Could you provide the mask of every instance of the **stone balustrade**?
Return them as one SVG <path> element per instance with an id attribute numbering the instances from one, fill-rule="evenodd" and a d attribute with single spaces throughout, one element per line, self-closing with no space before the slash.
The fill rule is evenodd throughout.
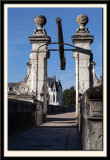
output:
<path id="1" fill-rule="evenodd" d="M 8 99 L 8 134 L 10 135 L 17 132 L 22 131 L 31 127 L 37 126 L 38 125 L 42 123 L 43 123 L 43 112 L 42 106 L 43 108 L 43 103 L 39 101 L 37 103 L 38 104 L 36 108 L 36 103 L 35 103 L 27 101 L 20 100 L 14 99 Z M 60 112 L 65 112 L 72 111 L 74 110 L 73 106 L 60 106 L 48 105 L 47 108 L 47 113 Z"/>
<path id="2" fill-rule="evenodd" d="M 71 106 L 60 106 L 52 105 L 48 105 L 47 108 L 47 113 L 58 112 L 64 112 L 75 111 L 75 107 Z"/>
<path id="3" fill-rule="evenodd" d="M 42 111 L 41 113 L 42 107 L 42 103 L 40 102 L 38 102 L 38 106 L 36 110 L 36 105 L 35 103 L 19 100 L 12 99 L 8 99 L 8 134 L 10 135 L 19 131 L 23 131 L 25 129 L 29 129 L 27 128 L 34 127 L 36 125 L 40 123 L 42 123 Z"/>

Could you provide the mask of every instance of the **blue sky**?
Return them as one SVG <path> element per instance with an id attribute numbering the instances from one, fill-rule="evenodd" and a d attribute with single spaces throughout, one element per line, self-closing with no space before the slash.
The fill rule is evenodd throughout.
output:
<path id="1" fill-rule="evenodd" d="M 96 63 L 95 69 L 97 77 L 98 77 L 99 79 L 102 74 L 102 9 L 100 8 L 8 8 L 8 82 L 16 82 L 23 81 L 27 73 L 27 67 L 26 63 L 29 62 L 29 58 L 31 51 L 32 47 L 30 42 L 28 38 L 28 36 L 32 36 L 34 29 L 38 27 L 35 25 L 34 20 L 37 15 L 43 15 L 46 17 L 47 21 L 46 25 L 43 27 L 46 29 L 47 35 L 51 37 L 51 42 L 58 42 L 58 34 L 57 29 L 56 18 L 59 17 L 62 19 L 62 25 L 64 41 L 66 43 L 73 44 L 72 41 L 71 37 L 73 34 L 74 36 L 76 31 L 79 27 L 77 23 L 76 24 L 76 19 L 79 14 L 85 14 L 88 16 L 89 20 L 88 24 L 86 26 L 90 32 L 91 33 L 89 34 L 94 36 L 94 40 L 90 47 L 92 51 L 93 55 L 93 59 Z M 66 63 L 66 70 L 62 71 L 61 69 L 60 71 L 60 63 L 59 52 L 51 52 L 50 55 L 50 59 L 48 59 L 48 63 L 47 66 L 48 70 L 47 73 L 49 77 L 56 75 L 56 79 L 62 80 L 61 81 L 63 88 L 64 89 L 72 87 L 70 86 L 75 86 L 75 60 L 72 55 L 72 51 L 65 51 Z M 47 47 L 49 48 L 47 49 L 58 49 L 58 45 L 51 45 Z M 73 48 L 72 47 L 68 46 L 65 46 L 65 49 L 69 48 Z"/>

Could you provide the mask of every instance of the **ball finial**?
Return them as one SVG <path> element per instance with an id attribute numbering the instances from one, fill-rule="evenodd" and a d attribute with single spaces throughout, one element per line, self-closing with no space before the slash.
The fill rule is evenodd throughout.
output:
<path id="1" fill-rule="evenodd" d="M 88 22 L 88 18 L 85 14 L 82 14 L 78 15 L 78 16 L 76 20 L 81 29 L 84 28 L 85 28 L 85 26 Z"/>
<path id="2" fill-rule="evenodd" d="M 35 23 L 38 27 L 38 29 L 42 29 L 43 27 L 46 23 L 46 19 L 43 15 L 39 15 L 35 17 L 34 21 Z"/>

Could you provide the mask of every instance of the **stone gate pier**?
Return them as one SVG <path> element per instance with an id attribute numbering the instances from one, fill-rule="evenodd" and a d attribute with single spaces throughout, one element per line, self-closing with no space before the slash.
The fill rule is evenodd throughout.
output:
<path id="1" fill-rule="evenodd" d="M 90 45 L 93 42 L 94 36 L 89 34 L 88 28 L 85 27 L 85 26 L 88 22 L 88 17 L 86 15 L 82 14 L 80 16 L 79 14 L 76 20 L 79 26 L 80 26 L 77 30 L 75 35 L 72 36 L 72 40 L 75 45 L 77 49 L 74 53 L 73 51 L 73 58 L 75 58 L 76 62 L 76 108 L 77 122 L 78 124 L 78 119 L 79 105 L 79 101 L 84 93 L 88 88 L 93 88 L 95 86 L 94 84 L 100 85 L 100 81 L 99 84 L 97 83 L 98 79 L 96 78 L 94 66 L 95 63 L 93 61 L 93 53 L 91 52 Z"/>
<path id="2" fill-rule="evenodd" d="M 27 83 L 30 89 L 30 93 L 33 93 L 38 101 L 44 102 L 43 103 L 43 122 L 46 122 L 47 112 L 47 59 L 49 58 L 50 54 L 48 50 L 47 51 L 47 46 L 50 41 L 51 41 L 50 37 L 47 36 L 45 29 L 43 29 L 43 27 L 46 23 L 46 18 L 44 16 L 40 15 L 36 17 L 34 21 L 38 28 L 34 30 L 33 35 L 34 36 L 29 36 L 29 39 L 32 45 L 32 48 L 30 56 L 31 72 L 29 77 Z"/>
<path id="3" fill-rule="evenodd" d="M 75 58 L 76 62 L 76 115 L 78 116 L 78 102 L 80 97 L 79 96 L 83 95 L 83 94 L 86 90 L 92 86 L 92 79 L 91 70 L 92 54 L 90 49 L 90 45 L 93 41 L 93 36 L 89 35 L 89 32 L 87 28 L 85 28 L 85 24 L 86 25 L 88 21 L 88 17 L 87 16 L 82 14 L 83 15 L 79 15 L 76 20 L 80 28 L 78 28 L 75 35 L 73 37 L 72 35 L 72 40 L 76 47 L 78 47 L 78 51 L 77 51 L 73 53 L 73 57 Z"/>
<path id="4" fill-rule="evenodd" d="M 103 96 L 102 95 L 102 89 L 103 91 L 102 83 L 97 77 L 95 73 L 95 62 L 93 62 L 93 53 L 91 52 L 90 45 L 93 42 L 94 36 L 90 35 L 88 30 L 89 29 L 84 26 L 88 23 L 88 18 L 86 15 L 82 14 L 78 16 L 76 20 L 79 26 L 80 26 L 77 30 L 75 35 L 73 37 L 72 35 L 72 40 L 75 45 L 77 49 L 73 54 L 74 59 L 75 57 L 76 63 L 76 110 L 77 122 L 79 130 L 81 135 L 82 145 L 84 150 L 102 150 L 102 137 L 103 133 L 102 126 L 103 121 L 102 118 L 103 113 L 102 112 L 103 108 L 102 101 Z"/>
<path id="5" fill-rule="evenodd" d="M 35 103 L 36 104 L 35 117 L 35 123 L 36 125 L 40 123 L 46 122 L 47 116 L 47 60 L 50 56 L 50 54 L 48 50 L 47 49 L 48 43 L 51 42 L 51 38 L 48 36 L 47 35 L 46 31 L 43 27 L 46 23 L 46 19 L 44 16 L 40 15 L 36 17 L 34 21 L 35 23 L 38 27 L 39 28 L 35 29 L 32 36 L 29 36 L 29 39 L 32 45 L 32 48 L 30 56 L 30 60 L 27 64 L 27 74 L 24 80 L 24 81 L 19 82 L 17 88 L 16 95 L 9 95 L 9 98 L 14 99 L 26 101 Z"/>

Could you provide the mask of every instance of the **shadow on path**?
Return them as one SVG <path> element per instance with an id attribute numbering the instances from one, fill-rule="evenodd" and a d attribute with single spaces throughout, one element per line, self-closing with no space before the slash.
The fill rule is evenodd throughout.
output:
<path id="1" fill-rule="evenodd" d="M 64 121 L 62 122 L 69 121 L 67 122 L 72 121 L 73 121 L 73 122 L 77 119 L 75 118 L 47 118 L 47 121 Z"/>
<path id="2" fill-rule="evenodd" d="M 44 151 L 59 150 L 82 150 L 82 149 L 78 127 L 73 125 L 75 121 L 75 113 L 69 112 L 68 113 L 60 114 L 48 115 L 47 118 L 48 122 L 46 124 L 47 126 L 38 126 L 30 129 L 26 131 L 20 133 L 14 136 L 9 137 L 8 142 L 8 150 L 18 150 L 29 150 L 33 151 L 34 150 L 39 151 L 46 150 Z M 49 124 L 51 126 L 48 126 Z"/>

